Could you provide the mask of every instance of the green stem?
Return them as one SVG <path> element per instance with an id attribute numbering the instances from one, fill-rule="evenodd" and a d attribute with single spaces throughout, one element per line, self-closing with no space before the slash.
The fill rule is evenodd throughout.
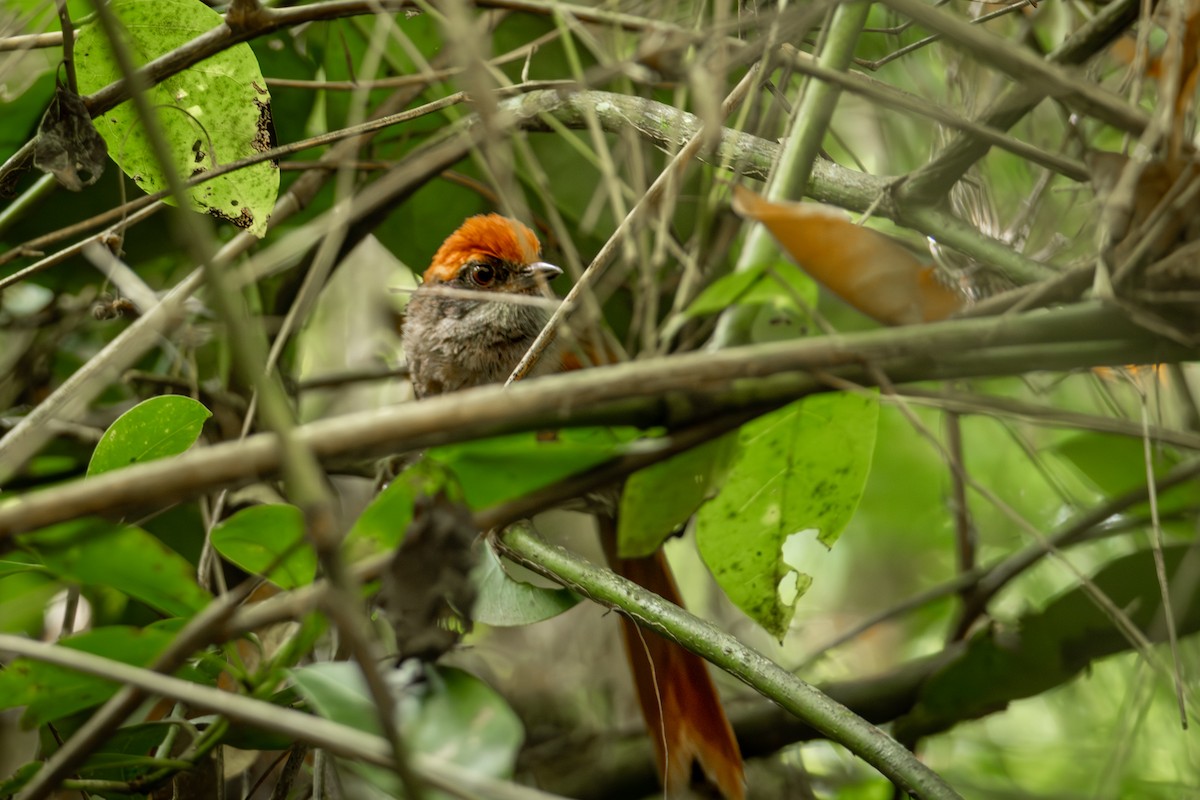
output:
<path id="1" fill-rule="evenodd" d="M 840 86 L 810 77 L 800 102 L 793 111 L 791 129 L 784 141 L 765 193 L 773 201 L 793 200 L 803 195 L 841 92 Z M 853 2 L 837 6 L 832 15 L 825 43 L 817 63 L 827 70 L 842 72 L 849 68 L 857 41 L 870 9 L 869 2 Z M 713 339 L 717 347 L 722 348 L 748 343 L 750 326 L 758 310 L 747 306 L 733 306 L 720 317 Z M 751 225 L 741 253 L 734 271 L 745 271 L 778 258 L 778 247 L 762 225 Z"/>
<path id="2" fill-rule="evenodd" d="M 724 632 L 650 592 L 559 547 L 551 545 L 525 525 L 512 526 L 500 535 L 500 544 L 508 556 L 604 606 L 621 611 L 637 623 L 672 640 L 738 678 L 831 739 L 847 747 L 914 796 L 931 800 L 948 800 L 961 797 L 902 745 L 839 703 Z"/>

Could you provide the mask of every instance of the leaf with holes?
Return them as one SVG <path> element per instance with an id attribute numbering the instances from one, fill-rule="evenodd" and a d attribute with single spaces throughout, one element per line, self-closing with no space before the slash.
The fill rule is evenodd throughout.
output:
<path id="1" fill-rule="evenodd" d="M 211 415 L 210 411 L 197 401 L 181 396 L 167 395 L 148 399 L 121 415 L 102 436 L 93 453 L 87 472 L 89 476 L 103 473 L 115 469 L 179 454 L 190 448 L 198 438 L 204 423 Z"/>
<path id="2" fill-rule="evenodd" d="M 845 393 L 813 395 L 744 425 L 739 433 L 740 449 L 720 495 L 701 508 L 697 516 L 697 540 L 701 555 L 726 593 L 739 607 L 779 639 L 785 634 L 794 609 L 794 600 L 781 597 L 781 589 L 789 589 L 784 579 L 797 581 L 793 593 L 800 596 L 812 579 L 784 560 L 784 548 L 795 535 L 809 533 L 826 548 L 832 545 L 852 516 L 860 499 L 873 456 L 879 407 L 875 397 Z"/>
<path id="3" fill-rule="evenodd" d="M 174 170 L 184 179 L 271 149 L 273 137 L 269 91 L 250 46 L 242 42 L 166 79 L 149 90 L 148 98 L 167 143 Z M 138 67 L 223 24 L 222 17 L 199 0 L 115 0 L 108 5 L 125 32 L 120 43 Z M 279 173 L 275 163 L 262 162 L 198 185 L 189 191 L 190 206 L 262 237 L 278 193 Z M 132 102 L 127 101 L 95 118 L 96 126 L 108 145 L 109 153 L 127 175 L 148 194 L 168 188 L 164 172 L 151 147 L 143 125 Z M 87 95 L 123 77 L 109 42 L 97 23 L 81 27 L 75 48 L 79 90 Z"/>

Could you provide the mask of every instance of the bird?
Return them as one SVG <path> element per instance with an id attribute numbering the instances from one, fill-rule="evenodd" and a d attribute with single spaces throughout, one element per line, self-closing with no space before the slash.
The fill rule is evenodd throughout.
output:
<path id="1" fill-rule="evenodd" d="M 543 293 L 548 282 L 562 274 L 561 268 L 542 261 L 538 236 L 522 222 L 496 214 L 471 216 L 443 241 L 406 306 L 401 340 L 417 399 L 505 381 L 550 317 Z M 745 800 L 744 768 L 738 744 L 704 660 L 654 633 L 644 632 L 622 615 L 623 638 L 641 708 L 656 755 L 656 765 L 668 797 L 682 796 L 699 776 L 727 800 Z M 620 558 L 616 550 L 616 494 L 588 509 L 596 516 L 607 558 L 614 571 L 680 606 L 684 605 L 662 550 L 645 558 Z M 534 374 L 560 372 L 583 367 L 573 352 L 553 346 L 544 352 Z M 588 360 L 598 364 L 610 359 L 603 348 L 594 348 Z"/>

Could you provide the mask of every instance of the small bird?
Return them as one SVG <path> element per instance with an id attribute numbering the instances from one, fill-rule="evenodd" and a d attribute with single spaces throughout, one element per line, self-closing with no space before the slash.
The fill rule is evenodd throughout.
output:
<path id="1" fill-rule="evenodd" d="M 406 308 L 402 339 L 416 396 L 420 398 L 505 380 L 550 317 L 544 304 L 536 302 L 547 282 L 563 273 L 559 267 L 540 261 L 540 244 L 534 232 L 519 222 L 494 214 L 472 216 L 442 243 Z M 555 371 L 551 354 L 543 371 Z"/>
<path id="2" fill-rule="evenodd" d="M 534 232 L 520 222 L 495 214 L 472 216 L 443 242 L 407 307 L 401 336 L 417 398 L 505 381 L 549 318 L 549 309 L 538 301 L 546 282 L 562 274 L 559 268 L 540 260 L 540 244 Z M 657 755 L 656 762 L 669 798 L 686 791 L 696 775 L 703 774 L 726 800 L 744 800 L 743 764 L 737 742 L 703 660 L 673 643 L 640 629 L 622 616 L 625 643 L 642 711 Z M 610 497 L 603 508 L 588 508 L 596 514 L 608 558 L 613 570 L 681 607 L 682 601 L 662 552 L 646 558 L 624 559 L 617 557 L 615 505 Z M 542 355 L 538 374 L 580 368 L 574 354 L 551 348 Z"/>

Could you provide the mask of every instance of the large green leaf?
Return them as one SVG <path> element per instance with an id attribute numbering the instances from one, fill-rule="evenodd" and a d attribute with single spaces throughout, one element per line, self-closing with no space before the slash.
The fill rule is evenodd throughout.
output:
<path id="1" fill-rule="evenodd" d="M 506 572 L 499 558 L 490 547 L 483 545 L 481 557 L 471 576 L 477 591 L 476 598 L 471 617 L 475 622 L 496 626 L 519 626 L 541 621 L 557 615 L 573 607 L 579 602 L 579 598 L 567 589 L 540 587 L 515 579 Z"/>
<path id="2" fill-rule="evenodd" d="M 704 501 L 723 485 L 737 444 L 737 434 L 731 433 L 679 454 L 669 459 L 636 472 L 626 482 L 621 497 L 618 519 L 618 553 L 626 559 L 650 555 L 659 548 L 665 539 L 687 522 Z"/>
<path id="3" fill-rule="evenodd" d="M 94 519 L 81 519 L 19 536 L 18 541 L 38 554 L 45 567 L 60 577 L 85 586 L 104 586 L 123 593 L 172 616 L 190 616 L 206 606 L 212 597 L 196 582 L 194 566 L 142 529 Z"/>
<path id="4" fill-rule="evenodd" d="M 26 707 L 21 723 L 28 727 L 34 727 L 104 702 L 119 688 L 119 684 L 59 666 L 20 657 L 0 673 L 0 708 Z M 135 666 L 147 666 L 172 640 L 174 633 L 156 626 L 140 628 L 113 626 L 98 629 L 67 638 L 59 642 L 63 646 Z"/>
<path id="5" fill-rule="evenodd" d="M 811 396 L 742 426 L 740 448 L 726 484 L 718 496 L 700 509 L 697 518 L 697 541 L 702 556 L 723 589 L 738 606 L 773 635 L 783 638 L 794 609 L 794 597 L 786 601 L 779 594 L 784 579 L 795 573 L 797 598 L 810 586 L 812 578 L 784 560 L 784 546 L 793 535 L 812 536 L 827 547 L 832 546 L 857 507 L 870 466 L 877 431 L 878 403 L 873 397 L 845 392 Z"/>
<path id="6" fill-rule="evenodd" d="M 88 475 L 96 475 L 115 469 L 179 454 L 191 447 L 199 437 L 204 423 L 211 415 L 207 408 L 191 398 L 175 395 L 163 395 L 145 400 L 120 416 L 105 432 L 97 444 L 88 467 Z"/>
<path id="7" fill-rule="evenodd" d="M 282 504 L 250 506 L 234 514 L 213 529 L 211 539 L 214 548 L 223 556 L 247 572 L 262 576 L 283 589 L 291 589 L 311 583 L 315 576 L 317 561 L 314 550 L 305 543 L 305 525 L 303 512 L 295 506 Z"/>
<path id="8" fill-rule="evenodd" d="M 174 169 L 184 178 L 270 149 L 273 137 L 269 93 L 251 48 L 245 42 L 224 50 L 150 88 L 149 99 L 170 149 Z M 223 24 L 222 17 L 199 0 L 115 0 L 108 5 L 117 16 L 126 34 L 122 43 L 138 67 Z M 192 207 L 263 236 L 278 192 L 279 174 L 276 164 L 263 162 L 202 184 L 189 191 Z M 94 120 L 113 158 L 141 189 L 151 194 L 166 188 L 166 181 L 132 103 L 127 101 Z M 75 49 L 80 93 L 89 94 L 123 77 L 103 31 L 95 23 L 81 27 Z"/>

